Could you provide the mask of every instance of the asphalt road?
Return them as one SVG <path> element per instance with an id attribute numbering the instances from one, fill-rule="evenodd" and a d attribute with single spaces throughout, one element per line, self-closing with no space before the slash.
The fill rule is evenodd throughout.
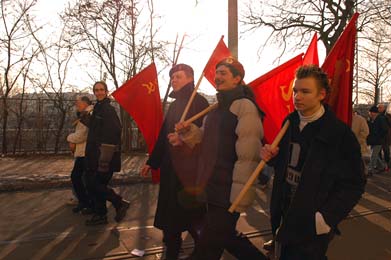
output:
<path id="1" fill-rule="evenodd" d="M 56 189 L 26 192 L 14 192 L 0 193 L 0 259 L 84 259 L 132 259 L 137 257 L 131 255 L 132 250 L 137 249 L 143 250 L 146 255 L 142 259 L 160 259 L 162 251 L 161 232 L 152 226 L 159 186 L 143 183 L 130 185 L 124 185 L 116 188 L 123 196 L 131 202 L 131 206 L 124 221 L 118 224 L 114 222 L 114 208 L 109 207 L 109 224 L 105 226 L 93 227 L 87 227 L 83 224 L 87 216 L 71 213 L 71 206 L 65 205 L 71 194 L 70 189 Z M 362 259 L 375 260 L 391 260 L 391 173 L 372 176 L 368 181 L 366 192 L 360 202 L 351 213 L 350 217 L 343 221 L 341 225 L 342 236 L 337 237 L 332 241 L 328 253 L 329 259 L 336 260 Z M 246 213 L 242 215 L 238 223 L 238 230 L 247 234 L 255 245 L 261 247 L 263 243 L 271 238 L 268 217 L 268 211 L 270 188 L 265 192 L 258 190 L 256 202 Z M 191 237 L 184 233 L 184 256 L 192 250 L 192 242 Z M 226 252 L 222 259 L 235 259 Z"/>

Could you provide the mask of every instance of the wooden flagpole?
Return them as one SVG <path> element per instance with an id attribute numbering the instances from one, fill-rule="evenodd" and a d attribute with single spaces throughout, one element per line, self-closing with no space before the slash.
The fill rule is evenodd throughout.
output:
<path id="1" fill-rule="evenodd" d="M 217 108 L 218 107 L 218 103 L 214 103 L 216 104 L 211 105 L 202 111 L 185 121 L 184 122 L 185 124 L 189 124 L 202 117 L 211 111 Z"/>
<path id="2" fill-rule="evenodd" d="M 251 175 L 247 182 L 239 194 L 235 199 L 230 208 L 229 207 L 229 212 L 233 213 L 244 196 L 253 184 L 263 168 L 265 167 L 266 163 L 266 161 L 262 160 L 258 165 Z M 271 146 L 273 148 L 277 147 L 282 138 L 285 134 L 288 128 L 290 123 L 288 119 L 285 123 L 281 129 L 272 143 Z"/>
<path id="3" fill-rule="evenodd" d="M 201 82 L 204 76 L 204 72 L 202 72 L 200 78 L 199 78 L 197 83 L 188 102 L 182 115 L 180 119 L 180 122 L 183 122 L 185 119 L 189 111 L 191 105 L 196 95 Z"/>

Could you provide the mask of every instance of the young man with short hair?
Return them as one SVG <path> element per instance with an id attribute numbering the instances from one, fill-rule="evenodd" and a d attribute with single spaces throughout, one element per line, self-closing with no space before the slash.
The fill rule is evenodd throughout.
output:
<path id="1" fill-rule="evenodd" d="M 308 259 L 327 259 L 326 252 L 330 241 L 335 233 L 339 234 L 338 225 L 349 213 L 358 202 L 364 190 L 365 180 L 360 148 L 356 138 L 349 127 L 338 119 L 328 106 L 323 103 L 330 90 L 327 76 L 318 66 L 305 66 L 299 68 L 296 73 L 296 78 L 293 87 L 295 111 L 286 118 L 291 123 L 278 148 L 272 149 L 270 145 L 265 145 L 261 150 L 261 158 L 267 161 L 274 157 L 270 163 L 275 169 L 275 174 L 270 209 L 272 230 L 276 243 L 276 253 L 279 259 L 299 260 Z"/>

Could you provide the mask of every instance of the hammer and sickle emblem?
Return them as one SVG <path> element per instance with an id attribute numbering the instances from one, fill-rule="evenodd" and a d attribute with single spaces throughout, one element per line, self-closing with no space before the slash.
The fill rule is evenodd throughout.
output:
<path id="1" fill-rule="evenodd" d="M 346 72 L 350 72 L 350 69 L 351 63 L 349 59 L 346 59 L 347 67 L 346 68 Z"/>
<path id="2" fill-rule="evenodd" d="M 231 56 L 230 56 L 226 58 L 225 62 L 229 64 L 232 64 L 234 62 L 234 58 Z"/>
<path id="3" fill-rule="evenodd" d="M 154 83 L 152 82 L 148 82 L 150 83 L 145 83 L 141 85 L 146 88 L 148 90 L 148 94 L 150 94 L 156 90 L 156 87 Z"/>
<path id="4" fill-rule="evenodd" d="M 290 101 L 292 97 L 293 89 L 293 84 L 294 80 L 293 79 L 290 83 L 288 90 L 289 91 L 286 91 L 287 87 L 288 86 L 282 85 L 284 86 L 280 86 L 281 92 L 282 97 L 284 101 Z"/>

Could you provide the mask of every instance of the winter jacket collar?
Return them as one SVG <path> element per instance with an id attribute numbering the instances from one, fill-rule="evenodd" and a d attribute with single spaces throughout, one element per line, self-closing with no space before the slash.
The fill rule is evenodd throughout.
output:
<path id="1" fill-rule="evenodd" d="M 187 84 L 179 90 L 177 91 L 172 91 L 169 96 L 170 98 L 177 99 L 187 99 L 190 97 L 194 90 L 194 82 L 191 82 Z"/>
<path id="2" fill-rule="evenodd" d="M 229 109 L 231 105 L 235 100 L 239 99 L 246 98 L 252 101 L 256 106 L 258 110 L 261 117 L 263 118 L 265 114 L 264 113 L 259 107 L 256 102 L 254 94 L 249 86 L 244 85 L 240 85 L 235 88 L 231 90 L 223 91 L 219 91 L 216 95 L 218 102 L 219 107 L 223 109 Z"/>
<path id="3" fill-rule="evenodd" d="M 97 105 L 110 104 L 111 102 L 111 100 L 107 97 L 103 99 L 104 100 L 98 101 L 96 103 Z"/>
<path id="4" fill-rule="evenodd" d="M 334 124 L 333 122 L 337 121 L 338 120 L 335 115 L 327 104 L 324 104 L 325 114 L 324 112 L 323 116 L 316 121 L 321 120 L 323 121 L 322 126 L 319 133 L 317 134 L 316 139 L 321 141 L 325 143 L 333 143 L 333 136 L 335 136 L 336 132 L 334 128 L 324 127 L 325 126 L 329 126 Z M 296 124 L 300 124 L 300 118 L 298 113 L 296 110 L 288 116 L 288 119 Z"/>
<path id="5" fill-rule="evenodd" d="M 249 87 L 242 85 L 240 85 L 231 90 L 219 91 L 216 95 L 218 101 L 219 107 L 223 108 L 228 109 L 234 100 L 242 98 L 245 98 L 254 99 L 254 96 Z"/>

